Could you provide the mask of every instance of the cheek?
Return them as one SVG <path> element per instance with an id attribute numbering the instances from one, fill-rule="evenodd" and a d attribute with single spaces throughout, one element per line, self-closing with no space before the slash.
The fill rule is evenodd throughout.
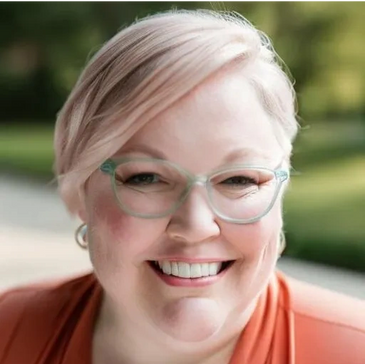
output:
<path id="1" fill-rule="evenodd" d="M 167 224 L 162 220 L 146 220 L 133 217 L 123 212 L 115 202 L 113 195 L 103 194 L 99 194 L 89 201 L 88 208 L 88 223 L 91 229 L 90 240 L 90 255 L 94 266 L 98 266 L 102 265 L 110 268 L 121 269 L 126 266 L 131 265 L 136 265 L 148 257 L 153 247 L 164 232 Z"/>
<path id="2" fill-rule="evenodd" d="M 266 248 L 270 248 L 270 245 L 276 245 L 278 241 L 279 235 L 282 228 L 282 224 L 281 209 L 279 204 L 276 204 L 270 212 L 270 213 L 257 222 L 252 224 L 242 225 L 226 224 L 222 229 L 225 239 L 239 251 L 246 260 L 253 260 L 258 258 Z"/>
<path id="3" fill-rule="evenodd" d="M 271 212 L 259 221 L 255 223 L 246 225 L 236 225 L 226 226 L 225 238 L 235 249 L 241 255 L 242 259 L 236 267 L 234 278 L 228 283 L 226 288 L 227 292 L 226 296 L 230 300 L 239 302 L 243 306 L 247 305 L 263 290 L 275 268 L 278 256 L 279 233 L 282 227 L 281 208 L 274 208 Z"/>

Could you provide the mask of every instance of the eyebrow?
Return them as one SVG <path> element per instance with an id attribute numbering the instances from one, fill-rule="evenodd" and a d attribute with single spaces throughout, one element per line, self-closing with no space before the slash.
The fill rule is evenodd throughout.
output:
<path id="1" fill-rule="evenodd" d="M 149 146 L 141 144 L 137 144 L 132 146 L 125 148 L 127 149 L 122 148 L 118 153 L 118 155 L 121 154 L 138 153 L 142 153 L 150 156 L 154 158 L 162 159 L 166 160 L 168 159 L 166 155 L 161 151 Z"/>
<path id="2" fill-rule="evenodd" d="M 223 164 L 227 163 L 231 163 L 239 159 L 246 158 L 244 159 L 253 158 L 257 158 L 269 161 L 272 161 L 269 155 L 261 150 L 257 149 L 247 148 L 238 148 L 240 149 L 235 149 L 225 156 L 223 160 Z M 139 144 L 137 144 L 120 151 L 120 154 L 139 153 L 143 153 L 155 158 L 161 159 L 168 160 L 168 157 L 161 151 L 150 146 Z"/>
<path id="3" fill-rule="evenodd" d="M 235 161 L 236 160 L 244 158 L 245 159 L 261 159 L 267 161 L 272 161 L 272 159 L 268 154 L 263 151 L 259 149 L 247 148 L 238 148 L 240 149 L 235 149 L 228 153 L 223 160 L 223 163 L 231 163 Z"/>

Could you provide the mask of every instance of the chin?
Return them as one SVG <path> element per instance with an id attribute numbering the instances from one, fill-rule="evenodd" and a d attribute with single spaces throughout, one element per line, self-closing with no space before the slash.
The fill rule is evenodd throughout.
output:
<path id="1" fill-rule="evenodd" d="M 210 298 L 192 297 L 185 297 L 173 300 L 162 307 L 159 316 L 159 322 L 156 323 L 161 331 L 175 341 L 183 343 L 194 343 L 204 342 L 216 336 L 226 321 L 226 316 L 222 307 L 214 300 Z"/>

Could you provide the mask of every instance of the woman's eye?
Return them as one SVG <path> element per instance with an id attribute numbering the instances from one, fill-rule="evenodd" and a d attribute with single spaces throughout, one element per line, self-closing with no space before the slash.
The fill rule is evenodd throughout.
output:
<path id="1" fill-rule="evenodd" d="M 159 181 L 159 179 L 158 175 L 151 173 L 143 173 L 135 175 L 134 175 L 126 179 L 124 183 L 126 184 L 133 185 L 147 185 L 160 182 Z"/>
<path id="2" fill-rule="evenodd" d="M 226 185 L 245 186 L 254 184 L 257 185 L 257 182 L 253 179 L 249 177 L 241 176 L 235 176 L 222 181 L 221 183 Z"/>

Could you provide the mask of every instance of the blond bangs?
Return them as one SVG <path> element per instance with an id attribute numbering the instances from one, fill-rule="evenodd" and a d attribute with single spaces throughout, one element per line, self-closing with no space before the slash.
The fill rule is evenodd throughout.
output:
<path id="1" fill-rule="evenodd" d="M 275 60 L 275 54 L 266 38 L 241 16 L 207 11 L 175 11 L 152 16 L 141 20 L 120 32 L 101 48 L 85 69 L 61 111 L 56 122 L 55 139 L 55 151 L 56 155 L 55 172 L 58 177 L 60 193 L 71 213 L 77 213 L 85 182 L 102 162 L 114 154 L 139 130 L 148 122 L 201 84 L 207 79 L 226 67 L 236 65 L 242 69 L 250 65 L 253 84 L 268 110 L 282 125 L 282 132 L 289 141 L 294 139 L 297 129 L 294 106 L 295 100 L 294 93 L 290 82 Z M 264 68 L 267 64 L 265 76 L 261 83 L 259 68 Z M 255 60 L 261 65 L 255 72 Z M 268 83 L 267 77 L 273 78 Z"/>

